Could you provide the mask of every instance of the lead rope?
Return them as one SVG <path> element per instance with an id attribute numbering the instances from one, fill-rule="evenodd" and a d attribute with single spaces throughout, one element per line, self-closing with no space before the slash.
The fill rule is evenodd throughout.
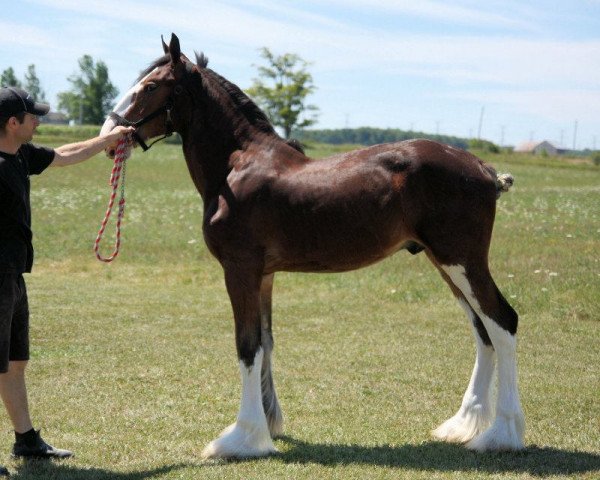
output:
<path id="1" fill-rule="evenodd" d="M 115 153 L 114 164 L 111 174 L 109 184 L 112 188 L 112 192 L 109 200 L 109 204 L 94 244 L 94 251 L 98 260 L 108 263 L 114 260 L 119 253 L 121 238 L 121 223 L 124 215 L 125 207 L 125 178 L 127 154 L 127 146 L 130 141 L 129 135 L 119 140 Z M 101 241 L 107 224 L 112 212 L 113 207 L 119 187 L 119 181 L 121 178 L 120 197 L 118 204 L 118 210 L 116 226 L 116 238 L 113 253 L 108 257 L 103 257 L 99 251 Z"/>

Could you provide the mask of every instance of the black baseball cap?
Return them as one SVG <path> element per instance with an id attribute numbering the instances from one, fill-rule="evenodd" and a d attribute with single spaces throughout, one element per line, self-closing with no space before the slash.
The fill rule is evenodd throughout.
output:
<path id="1" fill-rule="evenodd" d="M 35 102 L 29 93 L 22 89 L 15 87 L 5 87 L 0 89 L 0 116 L 5 117 L 11 117 L 19 113 L 24 112 L 39 116 L 46 115 L 50 109 L 49 105 L 43 103 Z"/>

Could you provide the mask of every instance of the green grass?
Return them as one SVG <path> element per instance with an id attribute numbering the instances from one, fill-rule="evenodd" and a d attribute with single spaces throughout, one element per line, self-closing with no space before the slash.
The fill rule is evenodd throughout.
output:
<path id="1" fill-rule="evenodd" d="M 499 170 L 512 172 L 516 179 L 515 187 L 500 200 L 490 262 L 498 285 L 520 314 L 519 363 L 521 395 L 527 423 L 525 452 L 477 455 L 461 447 L 432 441 L 429 432 L 458 409 L 475 357 L 469 325 L 445 284 L 423 255 L 413 256 L 403 252 L 375 266 L 342 275 L 276 274 L 274 297 L 275 380 L 286 420 L 284 437 L 274 442 L 281 453 L 271 458 L 238 462 L 201 463 L 201 449 L 237 416 L 240 386 L 233 334 L 233 321 L 219 266 L 204 247 L 201 230 L 201 201 L 189 178 L 179 146 L 161 144 L 144 154 L 136 149 L 127 171 L 127 205 L 121 254 L 112 265 L 99 264 L 91 249 L 108 200 L 110 161 L 101 156 L 74 167 L 50 170 L 32 180 L 36 265 L 27 279 L 32 313 L 32 357 L 28 377 L 32 413 L 46 440 L 76 451 L 76 458 L 61 463 L 25 462 L 10 460 L 11 433 L 7 418 L 0 445 L 4 461 L 18 479 L 288 479 L 360 479 L 597 478 L 600 474 L 599 393 L 600 245 L 600 169 L 590 165 L 539 165 L 537 159 L 512 155 L 488 157 Z M 104 252 L 111 248 L 112 228 L 108 226 Z M 308 153 L 321 156 L 329 150 L 321 145 Z"/>

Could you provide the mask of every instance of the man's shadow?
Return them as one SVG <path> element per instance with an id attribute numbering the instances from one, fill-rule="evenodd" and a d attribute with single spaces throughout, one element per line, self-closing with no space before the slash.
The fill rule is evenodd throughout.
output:
<path id="1" fill-rule="evenodd" d="M 11 472 L 10 480 L 53 478 L 65 480 L 141 480 L 157 478 L 172 471 L 188 467 L 192 465 L 186 464 L 168 465 L 153 469 L 134 472 L 118 472 L 105 469 L 91 468 L 87 469 L 79 467 L 75 467 L 66 462 L 47 460 L 25 460 L 16 467 L 16 471 Z"/>
<path id="2" fill-rule="evenodd" d="M 329 466 L 358 464 L 373 465 L 393 468 L 443 472 L 448 471 L 481 471 L 491 473 L 528 473 L 533 476 L 542 477 L 553 475 L 564 475 L 581 474 L 600 470 L 600 455 L 595 453 L 563 450 L 551 447 L 528 446 L 525 450 L 519 452 L 475 453 L 460 445 L 431 441 L 418 445 L 406 445 L 392 446 L 388 445 L 372 446 L 324 444 L 308 443 L 285 435 L 278 440 L 287 446 L 277 457 L 287 463 L 309 463 Z"/>

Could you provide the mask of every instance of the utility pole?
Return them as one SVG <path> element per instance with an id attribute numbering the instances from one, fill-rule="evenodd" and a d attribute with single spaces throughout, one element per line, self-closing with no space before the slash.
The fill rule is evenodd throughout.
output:
<path id="1" fill-rule="evenodd" d="M 573 143 L 573 149 L 575 152 L 576 148 L 577 130 L 578 126 L 578 122 L 579 121 L 575 120 L 574 125 Z"/>
<path id="2" fill-rule="evenodd" d="M 481 133 L 483 120 L 484 112 L 484 107 L 482 106 L 480 114 L 477 139 L 480 140 L 481 138 Z"/>

